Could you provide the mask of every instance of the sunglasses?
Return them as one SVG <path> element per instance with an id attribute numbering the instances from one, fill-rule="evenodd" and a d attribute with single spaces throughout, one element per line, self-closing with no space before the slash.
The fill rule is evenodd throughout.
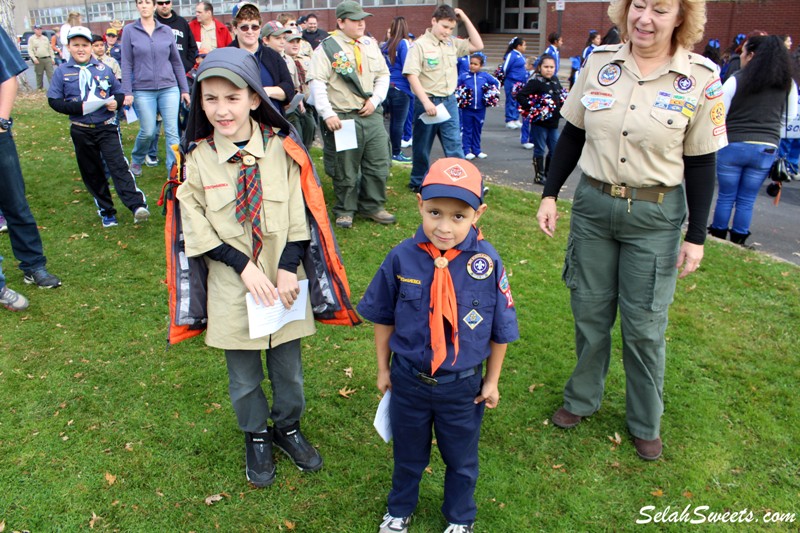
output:
<path id="1" fill-rule="evenodd" d="M 256 24 L 243 24 L 238 27 L 239 30 L 243 32 L 255 31 L 259 31 L 261 27 L 260 25 Z"/>
<path id="2" fill-rule="evenodd" d="M 167 0 L 169 1 L 157 1 L 156 4 L 159 5 L 167 5 L 171 4 L 171 0 Z"/>

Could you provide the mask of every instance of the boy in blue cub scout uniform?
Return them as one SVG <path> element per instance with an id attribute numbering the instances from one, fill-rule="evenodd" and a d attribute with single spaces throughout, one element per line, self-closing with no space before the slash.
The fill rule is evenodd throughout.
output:
<path id="1" fill-rule="evenodd" d="M 94 198 L 104 227 L 117 226 L 116 213 L 103 167 L 105 160 L 119 199 L 133 212 L 135 224 L 145 221 L 149 218 L 145 195 L 138 187 L 124 156 L 117 120 L 116 111 L 121 105 L 124 98 L 120 84 L 111 69 L 92 56 L 92 35 L 88 28 L 76 25 L 69 30 L 68 37 L 69 61 L 58 66 L 47 94 L 49 104 L 55 111 L 69 115 L 71 124 L 70 133 L 75 149 L 79 169 L 86 188 Z M 104 100 L 113 98 L 93 112 L 85 113 L 85 104 L 92 100 Z"/>
<path id="2" fill-rule="evenodd" d="M 432 165 L 417 196 L 422 222 L 414 237 L 403 241 L 388 254 L 357 308 L 361 315 L 374 323 L 378 370 L 377 386 L 381 392 L 392 391 L 389 410 L 393 436 L 394 470 L 387 512 L 380 526 L 380 532 L 406 532 L 417 503 L 420 478 L 429 462 L 433 427 L 446 468 L 442 512 L 449 523 L 446 532 L 471 532 L 477 509 L 473 496 L 478 474 L 478 444 L 484 407 L 494 408 L 499 400 L 498 383 L 507 344 L 519 338 L 515 308 L 501 257 L 474 226 L 488 207 L 482 203 L 483 182 L 479 170 L 471 163 L 455 158 L 443 158 Z M 483 376 L 483 360 L 488 362 Z"/>

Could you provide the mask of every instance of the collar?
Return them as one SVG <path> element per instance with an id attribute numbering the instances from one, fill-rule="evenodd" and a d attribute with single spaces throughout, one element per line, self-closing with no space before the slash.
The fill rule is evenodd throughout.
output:
<path id="1" fill-rule="evenodd" d="M 472 226 L 466 238 L 454 248 L 465 252 L 472 251 L 477 251 L 478 247 L 478 238 L 477 240 L 478 233 L 476 227 Z M 430 241 L 423 231 L 422 225 L 420 225 L 417 230 L 412 240 L 416 244 L 425 243 Z"/>
<path id="2" fill-rule="evenodd" d="M 242 150 L 246 151 L 258 159 L 264 158 L 265 152 L 265 145 L 259 124 L 250 117 L 250 122 L 252 130 L 251 138 Z M 239 148 L 229 139 L 215 130 L 213 138 L 218 157 L 218 161 L 221 165 L 226 162 L 239 151 Z"/>
<path id="3" fill-rule="evenodd" d="M 452 36 L 444 40 L 437 38 L 432 32 L 431 28 L 427 28 L 423 36 L 429 39 L 433 43 L 440 46 L 448 45 L 452 45 L 452 41 L 453 37 Z"/>
<path id="4" fill-rule="evenodd" d="M 101 64 L 97 58 L 92 54 L 88 63 L 87 62 L 87 66 L 93 65 L 98 66 Z M 66 65 L 69 67 L 82 68 L 71 56 Z"/>
<path id="5" fill-rule="evenodd" d="M 670 61 L 666 68 L 667 71 L 672 71 L 685 76 L 691 76 L 691 64 L 690 59 L 692 56 L 688 50 L 678 45 L 674 54 L 671 56 Z M 630 42 L 621 46 L 617 52 L 612 57 L 612 62 L 619 62 L 623 63 L 628 60 L 635 65 L 631 50 L 631 43 Z M 650 76 L 657 76 L 662 74 L 664 70 L 658 70 L 653 72 Z M 637 73 L 639 68 L 634 67 Z"/>

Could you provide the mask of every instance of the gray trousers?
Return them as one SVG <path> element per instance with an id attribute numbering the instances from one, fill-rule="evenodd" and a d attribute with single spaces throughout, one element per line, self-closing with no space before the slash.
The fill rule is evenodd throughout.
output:
<path id="1" fill-rule="evenodd" d="M 272 391 L 272 410 L 261 386 L 264 374 L 260 350 L 225 350 L 229 379 L 229 393 L 239 426 L 245 432 L 257 433 L 266 431 L 268 418 L 271 418 L 276 427 L 283 428 L 298 422 L 305 408 L 305 401 L 303 389 L 303 377 L 301 359 L 300 338 L 266 350 L 266 364 Z"/>
<path id="2" fill-rule="evenodd" d="M 46 72 L 48 82 L 52 84 L 52 78 L 54 70 L 54 63 L 52 58 L 48 57 L 44 57 L 42 58 L 38 58 L 38 63 L 34 64 L 35 77 L 36 77 L 37 90 L 43 90 L 44 87 L 43 82 L 43 76 Z"/>
<path id="3" fill-rule="evenodd" d="M 668 321 L 668 309 L 673 299 L 677 276 L 676 264 L 681 240 L 681 226 L 686 216 L 685 196 L 682 187 L 666 194 L 662 204 L 613 198 L 592 187 L 582 178 L 574 197 L 570 234 L 562 278 L 571 291 L 571 303 L 575 324 L 577 364 L 564 390 L 564 407 L 573 414 L 589 416 L 600 408 L 611 354 L 611 331 L 619 309 L 623 346 L 622 353 L 626 379 L 626 418 L 629 431 L 636 437 L 650 440 L 659 436 L 661 416 L 663 412 L 663 385 L 666 350 L 665 333 Z"/>

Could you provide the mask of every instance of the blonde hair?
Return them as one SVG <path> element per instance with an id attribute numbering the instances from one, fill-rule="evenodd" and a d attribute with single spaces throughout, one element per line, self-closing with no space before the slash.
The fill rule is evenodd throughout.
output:
<path id="1" fill-rule="evenodd" d="M 71 25 L 71 26 L 76 24 L 75 23 L 81 18 L 81 13 L 76 11 L 72 11 L 68 13 L 67 23 Z"/>
<path id="2" fill-rule="evenodd" d="M 683 19 L 680 25 L 673 31 L 672 40 L 673 46 L 678 45 L 691 50 L 695 44 L 702 40 L 706 21 L 706 0 L 677 0 L 679 7 L 679 16 Z M 629 38 L 627 31 L 627 15 L 633 0 L 612 0 L 608 10 L 608 15 L 612 22 L 618 26 L 622 40 L 626 42 Z"/>

